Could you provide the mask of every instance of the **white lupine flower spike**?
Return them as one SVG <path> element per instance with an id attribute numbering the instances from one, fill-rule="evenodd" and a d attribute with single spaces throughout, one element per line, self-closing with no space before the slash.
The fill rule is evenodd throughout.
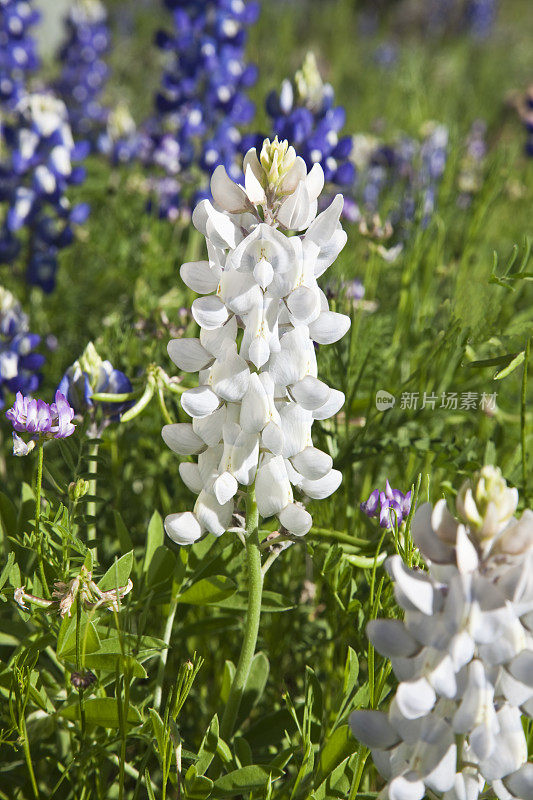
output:
<path id="1" fill-rule="evenodd" d="M 432 510 L 429 502 L 420 507 L 412 520 L 411 534 L 428 565 L 428 571 L 411 570 L 395 555 L 386 564 L 393 581 L 397 601 L 404 610 L 404 620 L 372 620 L 366 631 L 375 648 L 390 660 L 399 683 L 388 712 L 355 711 L 349 720 L 355 736 L 372 750 L 373 761 L 387 782 L 379 797 L 385 800 L 420 800 L 425 797 L 447 800 L 478 800 L 488 784 L 499 800 L 533 800 L 533 765 L 527 762 L 528 750 L 521 716 L 533 718 L 533 512 L 526 510 L 519 519 L 513 516 L 519 499 L 516 489 L 509 488 L 498 469 L 487 465 L 460 489 L 457 500 L 457 522 L 441 499 Z"/>
<path id="2" fill-rule="evenodd" d="M 206 237 L 208 260 L 184 263 L 179 273 L 186 286 L 202 296 L 193 301 L 192 314 L 200 329 L 199 338 L 172 340 L 168 347 L 169 356 L 182 371 L 199 373 L 198 386 L 184 391 L 180 403 L 192 422 L 165 426 L 162 434 L 167 445 L 181 456 L 198 456 L 198 463 L 181 463 L 180 474 L 187 487 L 199 495 L 193 511 L 169 515 L 164 523 L 169 537 L 181 545 L 191 544 L 207 531 L 218 536 L 228 529 L 242 490 L 254 485 L 257 505 L 261 517 L 277 516 L 282 527 L 294 536 L 303 536 L 311 529 L 312 519 L 301 501 L 325 498 L 337 489 L 341 478 L 330 457 L 313 446 L 311 432 L 313 421 L 336 415 L 345 400 L 343 394 L 318 379 L 314 344 L 335 343 L 349 330 L 349 317 L 332 312 L 316 280 L 333 262 L 347 240 L 339 221 L 344 202 L 340 195 L 317 217 L 318 197 L 325 183 L 319 164 L 310 171 L 287 142 L 265 140 L 260 155 L 252 148 L 244 158 L 244 187 L 234 183 L 221 165 L 213 173 L 211 187 L 214 203 L 203 200 L 193 214 L 193 224 Z"/>

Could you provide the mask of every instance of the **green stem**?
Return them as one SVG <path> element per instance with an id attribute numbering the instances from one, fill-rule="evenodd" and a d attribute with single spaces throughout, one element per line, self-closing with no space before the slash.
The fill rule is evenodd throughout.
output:
<path id="1" fill-rule="evenodd" d="M 98 443 L 94 443 L 89 446 L 89 454 L 88 471 L 91 475 L 89 483 L 89 495 L 95 497 L 97 489 L 97 469 Z M 87 543 L 96 542 L 96 524 L 90 520 L 87 530 Z M 89 517 L 96 517 L 96 504 L 94 500 L 87 501 L 87 513 Z M 91 548 L 94 562 L 97 562 L 97 551 L 96 546 Z"/>
<path id="2" fill-rule="evenodd" d="M 529 361 L 531 339 L 528 339 L 525 351 L 521 397 L 521 413 L 520 417 L 521 437 L 522 474 L 524 499 L 527 505 L 528 490 L 527 492 L 527 458 L 526 435 L 526 412 L 527 390 L 528 365 Z"/>
<path id="3" fill-rule="evenodd" d="M 35 521 L 35 534 L 37 545 L 39 567 L 39 571 L 45 597 L 50 597 L 47 581 L 44 570 L 43 551 L 43 542 L 40 530 L 41 504 L 42 481 L 44 453 L 43 440 L 41 436 L 39 436 L 37 448 L 38 456 L 37 476 L 36 485 L 36 498 Z"/>
<path id="4" fill-rule="evenodd" d="M 352 536 L 343 532 L 321 528 L 313 527 L 308 535 L 310 537 L 314 537 L 332 540 L 353 545 L 369 545 L 369 540 Z"/>
<path id="5" fill-rule="evenodd" d="M 79 594 L 76 600 L 76 670 L 81 677 L 82 669 L 81 644 L 81 604 Z M 81 685 L 78 691 L 78 695 L 81 729 L 80 756 L 83 749 L 85 738 L 85 726 L 84 691 Z"/>
<path id="6" fill-rule="evenodd" d="M 231 739 L 255 651 L 259 627 L 261 607 L 263 579 L 261 568 L 261 554 L 258 535 L 259 515 L 255 495 L 255 489 L 252 485 L 248 490 L 246 501 L 246 552 L 248 576 L 248 606 L 244 633 L 240 656 L 223 715 L 220 730 L 221 737 L 227 742 Z"/>
<path id="7" fill-rule="evenodd" d="M 178 596 L 172 598 L 166 622 L 163 639 L 167 647 L 161 651 L 156 680 L 156 684 L 154 692 L 153 707 L 158 711 L 161 705 L 164 676 L 168 654 L 172 630 L 175 616 L 178 604 Z"/>

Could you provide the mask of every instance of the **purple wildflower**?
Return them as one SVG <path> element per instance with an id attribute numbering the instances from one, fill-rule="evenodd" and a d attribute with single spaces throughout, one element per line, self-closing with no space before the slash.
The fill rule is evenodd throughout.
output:
<path id="1" fill-rule="evenodd" d="M 17 393 L 13 407 L 7 410 L 6 416 L 17 433 L 28 433 L 35 437 L 43 436 L 47 438 L 65 438 L 74 433 L 75 427 L 72 423 L 74 411 L 62 393 L 57 390 L 54 403 L 49 404 L 42 400 L 23 396 L 21 392 Z M 18 435 L 15 439 L 15 447 L 20 447 L 23 443 Z"/>
<path id="2" fill-rule="evenodd" d="M 360 504 L 360 508 L 369 518 L 379 517 L 379 523 L 382 528 L 392 529 L 396 523 L 399 527 L 409 514 L 411 506 L 411 490 L 404 495 L 399 489 L 392 489 L 387 479 L 385 490 L 380 492 L 377 488 L 371 493 L 367 501 Z"/>

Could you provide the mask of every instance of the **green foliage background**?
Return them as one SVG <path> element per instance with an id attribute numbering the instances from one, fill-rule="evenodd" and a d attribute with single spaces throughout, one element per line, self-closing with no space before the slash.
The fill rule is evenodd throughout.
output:
<path id="1" fill-rule="evenodd" d="M 385 704 L 392 684 L 387 665 L 368 648 L 363 628 L 372 615 L 397 615 L 388 580 L 373 556 L 404 546 L 359 512 L 359 503 L 387 479 L 403 491 L 419 483 L 420 498 L 452 497 L 464 478 L 485 462 L 496 463 L 527 505 L 533 479 L 529 456 L 533 445 L 526 358 L 502 375 L 532 337 L 532 289 L 527 237 L 531 235 L 533 163 L 523 156 L 524 134 L 511 100 L 531 79 L 532 16 L 527 0 L 504 0 L 495 33 L 486 42 L 459 35 L 437 40 L 424 37 L 407 15 L 407 4 L 385 4 L 377 36 L 363 39 L 358 30 L 358 7 L 347 0 L 299 3 L 265 2 L 248 51 L 260 67 L 260 80 L 253 93 L 265 131 L 262 97 L 296 68 L 311 47 L 348 112 L 346 131 L 417 135 L 426 120 L 442 121 L 450 130 L 449 157 L 435 215 L 426 229 L 415 223 L 398 261 L 388 265 L 354 226 L 348 244 L 326 279 L 333 285 L 357 276 L 377 310 L 353 309 L 340 292 L 335 307 L 352 315 L 352 330 L 340 343 L 318 352 L 320 377 L 347 394 L 346 408 L 335 420 L 316 424 L 315 438 L 343 472 L 343 485 L 329 500 L 312 503 L 315 530 L 280 555 L 267 574 L 259 647 L 239 733 L 230 748 L 218 742 L 213 715 L 223 710 L 231 667 L 238 657 L 245 605 L 244 555 L 239 541 L 230 533 L 182 552 L 164 537 L 160 519 L 168 513 L 190 509 L 194 499 L 178 478 L 178 460 L 161 441 L 162 415 L 155 399 L 135 421 L 106 430 L 95 462 L 81 430 L 61 447 L 45 448 L 45 524 L 50 550 L 47 578 L 71 577 L 85 560 L 86 527 L 97 524 L 97 576 L 130 551 L 109 587 L 131 574 L 134 586 L 118 614 L 103 610 L 96 614 L 93 652 L 108 651 L 91 659 L 91 622 L 79 611 L 88 642 L 82 665 L 94 671 L 98 683 L 85 694 L 85 726 L 80 726 L 79 696 L 68 680 L 77 660 L 72 627 L 44 611 L 20 612 L 12 601 L 12 588 L 27 580 L 39 595 L 32 541 L 34 458 L 12 458 L 9 426 L 2 422 L 1 484 L 2 564 L 7 562 L 0 613 L 0 799 L 33 798 L 31 771 L 42 798 L 137 798 L 164 797 L 165 770 L 170 770 L 168 797 L 176 796 L 176 742 L 180 742 L 183 773 L 196 764 L 181 787 L 182 797 L 273 796 L 282 798 L 367 797 L 379 790 L 379 779 L 345 726 L 353 707 Z M 203 240 L 187 223 L 171 224 L 146 214 L 142 174 L 136 167 L 111 170 L 100 158 L 92 157 L 87 182 L 76 191 L 93 206 L 90 218 L 73 246 L 62 253 L 56 292 L 46 297 L 25 288 L 20 268 L 0 279 L 24 300 L 35 330 L 56 335 L 60 346 L 48 356 L 42 396 L 50 401 L 60 376 L 90 340 L 142 390 L 150 364 L 177 374 L 166 353 L 166 342 L 180 331 L 193 336 L 194 324 L 183 313 L 194 297 L 179 280 L 179 265 L 202 254 Z M 168 19 L 157 2 L 141 8 L 118 2 L 109 4 L 117 31 L 109 100 L 126 99 L 139 121 L 149 111 L 162 60 L 151 45 L 154 30 Z M 487 120 L 489 148 L 482 187 L 466 210 L 457 205 L 459 173 L 468 129 L 476 118 Z M 497 411 L 400 408 L 401 392 L 453 392 L 497 393 Z M 179 716 L 171 702 L 161 719 L 151 711 L 171 596 L 180 595 L 168 651 L 162 700 L 187 695 L 189 671 L 179 672 L 195 652 L 204 661 Z M 98 463 L 96 506 L 69 502 L 68 485 Z M 393 40 L 399 44 L 399 60 L 391 70 L 375 65 L 373 54 L 378 43 Z M 394 409 L 378 413 L 373 400 L 379 388 L 399 398 Z M 166 398 L 172 419 L 186 420 L 177 400 Z M 182 593 L 202 579 L 193 603 Z M 6 559 L 11 551 L 22 574 Z M 128 26 L 118 20 L 126 10 Z"/>

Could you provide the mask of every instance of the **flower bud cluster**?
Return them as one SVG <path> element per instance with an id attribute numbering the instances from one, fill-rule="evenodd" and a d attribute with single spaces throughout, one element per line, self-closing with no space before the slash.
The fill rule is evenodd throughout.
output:
<path id="1" fill-rule="evenodd" d="M 104 60 L 110 45 L 110 36 L 107 24 L 107 13 L 104 5 L 98 0 L 75 0 L 65 20 L 66 39 L 59 52 L 59 59 L 62 65 L 62 70 L 56 85 L 57 92 L 68 108 L 70 122 L 74 135 L 90 139 L 94 144 L 100 131 L 105 126 L 108 111 L 101 103 L 100 98 L 107 80 L 108 68 Z"/>
<path id="2" fill-rule="evenodd" d="M 163 430 L 163 439 L 179 455 L 198 455 L 198 463 L 181 463 L 179 472 L 186 485 L 198 496 L 193 512 L 172 514 L 164 521 L 168 535 L 180 544 L 191 544 L 207 531 L 219 536 L 230 527 L 240 489 L 255 484 L 257 505 L 261 517 L 277 516 L 282 526 L 294 535 L 304 535 L 311 527 L 312 517 L 294 497 L 321 499 L 336 491 L 342 476 L 332 466 L 331 456 L 313 447 L 311 432 L 313 422 L 333 416 L 344 403 L 344 395 L 318 379 L 314 342 L 323 345 L 338 341 L 349 328 L 350 318 L 330 311 L 326 297 L 316 282 L 335 259 L 347 240 L 339 222 L 344 199 L 339 194 L 325 211 L 317 216 L 318 198 L 324 183 L 322 168 L 316 164 L 308 174 L 305 163 L 286 142 L 265 140 L 259 159 L 254 148 L 244 158 L 245 187 L 235 184 L 220 165 L 212 176 L 211 189 L 215 203 L 204 200 L 195 209 L 192 222 L 207 239 L 208 260 L 182 265 L 180 274 L 186 285 L 203 296 L 192 303 L 192 314 L 200 329 L 199 339 L 175 339 L 168 344 L 169 356 L 182 371 L 199 373 L 199 385 L 182 393 L 181 404 L 193 422 L 168 425 Z"/>
<path id="3" fill-rule="evenodd" d="M 533 768 L 527 761 L 528 750 L 521 717 L 533 717 L 533 512 L 527 509 L 519 519 L 513 516 L 518 500 L 516 489 L 509 489 L 497 469 L 485 467 L 472 483 L 462 488 L 457 505 L 462 522 L 457 522 L 448 511 L 444 499 L 433 508 L 427 502 L 414 515 L 411 531 L 415 542 L 427 561 L 428 572 L 408 569 L 399 556 L 393 556 L 386 564 L 394 583 L 396 600 L 405 612 L 404 620 L 382 619 L 369 622 L 367 632 L 376 649 L 390 659 L 399 683 L 388 713 L 357 711 L 350 717 L 354 734 L 372 750 L 374 763 L 387 782 L 382 796 L 391 800 L 416 800 L 435 795 L 446 800 L 477 800 L 487 782 L 500 800 L 533 797 Z"/>
<path id="4" fill-rule="evenodd" d="M 352 147 L 352 140 L 350 136 L 339 136 L 346 120 L 346 112 L 342 106 L 335 106 L 335 95 L 331 85 L 323 82 L 313 53 L 309 52 L 306 57 L 300 70 L 295 73 L 294 82 L 285 79 L 279 92 L 273 91 L 267 98 L 266 109 L 271 119 L 273 132 L 281 138 L 292 142 L 297 152 L 304 160 L 309 170 L 316 163 L 320 164 L 324 172 L 326 183 L 343 188 L 352 184 L 355 176 L 354 167 L 349 158 Z M 243 137 L 243 144 L 251 144 L 250 137 Z"/>
<path id="5" fill-rule="evenodd" d="M 58 388 L 66 398 L 77 414 L 83 415 L 88 409 L 94 410 L 97 404 L 104 417 L 110 420 L 118 420 L 122 411 L 131 406 L 130 402 L 97 402 L 91 397 L 95 394 L 129 394 L 132 390 L 132 385 L 128 377 L 122 372 L 114 368 L 109 360 L 103 360 L 98 353 L 93 343 L 89 342 L 82 355 L 67 370 L 59 383 Z"/>
<path id="6" fill-rule="evenodd" d="M 149 161 L 165 170 L 167 177 L 156 191 L 160 198 L 160 213 L 173 215 L 184 202 L 182 190 L 191 177 L 183 178 L 194 163 L 210 177 L 217 166 L 224 165 L 231 176 L 236 179 L 241 173 L 238 156 L 241 139 L 239 127 L 252 121 L 256 109 L 245 93 L 256 81 L 258 68 L 245 62 L 246 30 L 258 18 L 259 4 L 250 0 L 165 0 L 173 15 L 173 32 L 159 31 L 156 40 L 159 47 L 172 55 L 156 98 L 156 118 L 152 122 L 151 131 L 152 145 Z M 202 186 L 202 197 L 208 196 Z"/>
<path id="7" fill-rule="evenodd" d="M 9 291 L 0 286 L 0 408 L 5 407 L 5 391 L 14 394 L 19 391 L 25 394 L 32 394 L 38 387 L 41 380 L 40 372 L 45 360 L 43 355 L 35 351 L 40 343 L 41 337 L 37 334 L 29 332 L 28 318 L 15 298 Z"/>
<path id="8" fill-rule="evenodd" d="M 2 105 L 12 106 L 19 100 L 25 89 L 25 80 L 27 73 L 37 69 L 39 65 L 39 59 L 35 40 L 30 33 L 30 29 L 40 19 L 40 14 L 34 7 L 32 0 L 0 0 L 0 101 Z"/>
<path id="9" fill-rule="evenodd" d="M 0 230 L 0 263 L 10 263 L 16 258 L 24 241 L 27 246 L 27 276 L 29 283 L 39 286 L 48 293 L 54 289 L 58 250 L 70 244 L 73 238 L 73 225 L 84 222 L 89 212 L 88 204 L 82 203 L 72 207 L 67 196 L 68 187 L 83 182 L 86 171 L 80 166 L 72 166 L 74 162 L 84 157 L 87 151 L 84 143 L 74 144 L 66 107 L 63 102 L 50 93 L 41 92 L 22 96 L 9 119 L 5 120 L 0 131 L 0 172 L 2 179 L 0 202 L 7 209 Z"/>

